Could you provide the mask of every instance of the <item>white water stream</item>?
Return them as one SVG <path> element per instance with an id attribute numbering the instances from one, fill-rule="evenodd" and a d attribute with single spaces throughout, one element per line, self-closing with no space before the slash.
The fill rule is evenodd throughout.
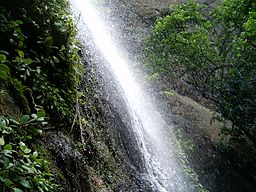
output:
<path id="1" fill-rule="evenodd" d="M 113 38 L 113 31 L 108 30 L 108 26 L 113 25 L 110 23 L 106 23 L 101 19 L 105 17 L 104 13 L 100 13 L 95 7 L 92 0 L 71 0 L 74 10 L 80 12 L 81 19 L 86 24 L 85 28 L 88 28 L 91 32 L 93 41 L 104 57 L 112 71 L 122 90 L 124 101 L 126 100 L 130 109 L 132 125 L 131 129 L 133 129 L 143 158 L 144 166 L 146 169 L 145 173 L 141 173 L 151 184 L 152 191 L 167 192 L 176 191 L 174 192 L 185 191 L 189 191 L 189 188 L 183 174 L 175 154 L 175 147 L 176 143 L 175 138 L 170 132 L 171 128 L 167 126 L 165 122 L 154 105 L 149 102 L 149 96 L 138 84 L 129 67 L 131 62 L 126 57 L 127 54 L 124 49 L 116 44 Z"/>

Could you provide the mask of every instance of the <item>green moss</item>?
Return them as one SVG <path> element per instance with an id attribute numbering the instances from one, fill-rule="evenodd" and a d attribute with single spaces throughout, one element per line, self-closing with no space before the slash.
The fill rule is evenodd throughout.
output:
<path id="1" fill-rule="evenodd" d="M 17 104 L 22 110 L 25 114 L 30 114 L 30 110 L 29 103 L 25 95 L 24 96 L 25 89 L 21 82 L 18 79 L 14 78 L 12 80 L 12 88 L 11 90 L 13 91 L 12 94 Z"/>

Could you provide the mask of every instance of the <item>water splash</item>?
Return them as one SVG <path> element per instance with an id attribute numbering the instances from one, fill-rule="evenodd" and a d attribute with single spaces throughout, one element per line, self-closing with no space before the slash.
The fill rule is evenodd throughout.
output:
<path id="1" fill-rule="evenodd" d="M 76 10 L 80 12 L 81 18 L 85 24 L 84 28 L 88 28 L 92 35 L 92 39 L 102 55 L 104 57 L 112 71 L 122 90 L 124 101 L 126 101 L 129 108 L 132 123 L 132 127 L 141 153 L 143 158 L 143 162 L 145 169 L 141 174 L 144 177 L 150 182 L 152 191 L 167 192 L 176 191 L 174 192 L 185 191 L 190 191 L 176 156 L 176 140 L 172 133 L 168 132 L 169 128 L 155 107 L 150 101 L 150 97 L 146 93 L 138 84 L 130 68 L 131 64 L 127 57 L 127 53 L 117 42 L 113 34 L 114 32 L 109 29 L 112 23 L 107 23 L 101 19 L 107 16 L 98 11 L 90 0 L 71 0 L 72 3 Z"/>

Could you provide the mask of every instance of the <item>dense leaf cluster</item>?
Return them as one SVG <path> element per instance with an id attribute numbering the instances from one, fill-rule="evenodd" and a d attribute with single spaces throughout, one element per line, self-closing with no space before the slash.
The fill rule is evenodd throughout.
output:
<path id="1" fill-rule="evenodd" d="M 216 102 L 218 111 L 227 119 L 232 121 L 233 127 L 227 132 L 234 137 L 238 137 L 245 134 L 256 144 L 256 114 L 255 110 L 256 106 L 256 2 L 249 0 L 223 0 L 220 5 L 210 10 L 192 0 L 184 4 L 175 5 L 171 6 L 170 14 L 159 19 L 148 42 L 148 48 L 147 52 L 149 59 L 149 64 L 153 72 L 164 73 L 168 77 L 177 75 L 193 85 L 205 95 Z"/>
<path id="2" fill-rule="evenodd" d="M 50 168 L 50 163 L 47 159 L 44 151 L 42 151 L 36 142 L 36 137 L 42 133 L 42 129 L 47 123 L 45 120 L 45 114 L 47 114 L 52 123 L 67 123 L 72 120 L 75 112 L 74 107 L 76 100 L 76 89 L 79 81 L 80 65 L 77 43 L 74 38 L 75 32 L 75 27 L 69 9 L 68 1 L 64 0 L 9 0 L 0 2 L 0 100 L 7 93 L 13 97 L 16 103 L 23 114 L 33 114 L 31 115 L 23 115 L 19 118 L 6 117 L 0 116 L 0 191 L 6 192 L 51 191 L 55 191 L 56 186 Z"/>
<path id="3" fill-rule="evenodd" d="M 77 53 L 77 44 L 74 39 L 75 31 L 75 27 L 68 10 L 68 5 L 66 0 L 47 0 L 43 1 L 37 0 L 22 0 L 17 2 L 16 0 L 11 0 L 7 1 L 1 1 L 0 6 L 0 63 L 1 71 L 0 75 L 1 79 L 6 81 L 0 81 L 3 86 L 3 82 L 7 82 L 5 86 L 9 88 L 10 91 L 18 102 L 21 109 L 26 113 L 32 113 L 39 105 L 44 107 L 46 111 L 56 119 L 71 118 L 73 114 L 73 110 L 76 94 L 76 87 L 79 59 Z"/>
<path id="4" fill-rule="evenodd" d="M 0 117 L 0 185 L 1 191 L 6 192 L 13 191 L 11 192 L 41 191 L 39 192 L 50 191 L 54 191 L 56 187 L 53 181 L 53 176 L 51 173 L 49 168 L 50 162 L 46 160 L 41 151 L 38 151 L 37 145 L 32 145 L 28 141 L 42 132 L 40 128 L 46 124 L 44 117 L 44 113 L 39 112 L 38 114 L 32 114 L 31 116 L 25 115 L 23 116 L 17 121 L 11 118 Z"/>

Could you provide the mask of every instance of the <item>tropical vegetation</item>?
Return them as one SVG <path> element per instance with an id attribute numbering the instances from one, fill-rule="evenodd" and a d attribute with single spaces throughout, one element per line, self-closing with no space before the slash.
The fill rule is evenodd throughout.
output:
<path id="1" fill-rule="evenodd" d="M 68 1 L 64 0 L 22 0 L 20 1 L 11 0 L 0 2 L 0 87 L 1 91 L 0 98 L 2 100 L 7 97 L 12 97 L 18 107 L 20 112 L 16 114 L 5 114 L 4 111 L 0 111 L 0 150 L 0 185 L 1 191 L 5 192 L 10 191 L 15 192 L 42 191 L 54 191 L 56 187 L 51 169 L 51 164 L 48 156 L 44 149 L 40 147 L 38 138 L 44 131 L 45 125 L 58 126 L 61 124 L 66 125 L 72 122 L 75 111 L 74 107 L 76 102 L 77 92 L 76 90 L 79 82 L 79 74 L 81 69 L 79 60 L 77 43 L 74 37 L 75 33 L 75 25 L 70 14 Z"/>
<path id="2" fill-rule="evenodd" d="M 191 0 L 184 4 L 171 5 L 169 14 L 159 19 L 156 23 L 152 34 L 148 41 L 148 48 L 147 53 L 150 60 L 149 65 L 153 73 L 163 74 L 168 78 L 175 76 L 181 78 L 195 87 L 204 96 L 210 99 L 216 103 L 216 110 L 221 113 L 222 117 L 232 122 L 232 127 L 227 131 L 233 138 L 245 135 L 256 145 L 256 115 L 255 111 L 256 99 L 256 37 L 256 3 L 249 0 L 224 0 L 216 7 L 212 8 L 206 7 L 196 1 Z"/>

